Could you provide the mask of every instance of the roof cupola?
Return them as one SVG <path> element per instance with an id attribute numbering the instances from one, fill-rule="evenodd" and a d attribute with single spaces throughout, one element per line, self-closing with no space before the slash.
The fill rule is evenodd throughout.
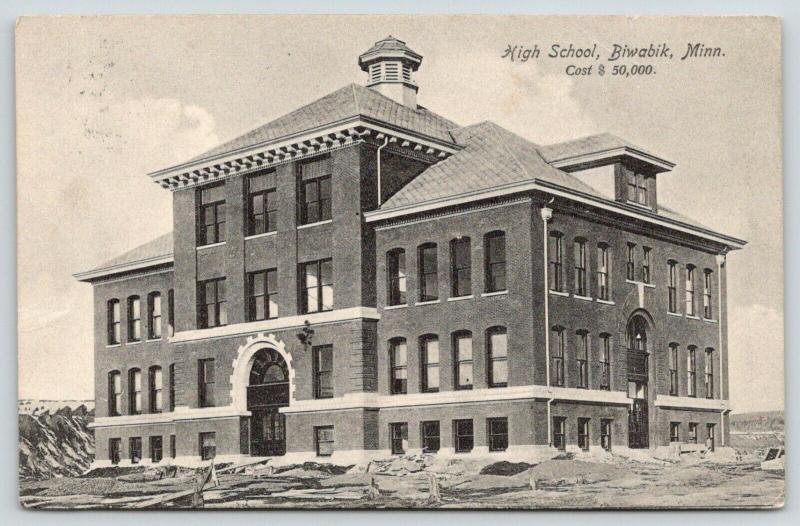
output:
<path id="1" fill-rule="evenodd" d="M 374 44 L 369 50 L 359 56 L 359 67 L 368 74 L 367 87 L 371 88 L 403 105 L 412 109 L 417 109 L 416 99 L 418 88 L 414 80 L 414 74 L 421 64 L 422 56 L 413 51 L 402 41 L 390 35 Z"/>

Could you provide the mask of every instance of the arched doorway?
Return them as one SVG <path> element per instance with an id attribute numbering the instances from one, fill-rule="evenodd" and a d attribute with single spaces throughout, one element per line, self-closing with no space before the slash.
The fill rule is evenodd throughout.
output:
<path id="1" fill-rule="evenodd" d="M 289 372 L 286 362 L 279 352 L 270 348 L 265 348 L 258 351 L 253 357 L 247 390 L 247 410 L 251 412 L 250 427 L 250 454 L 254 456 L 271 456 L 284 455 L 286 451 L 285 440 L 285 416 L 279 412 L 279 408 L 289 405 Z"/>
<path id="2" fill-rule="evenodd" d="M 629 321 L 627 328 L 627 363 L 628 397 L 632 399 L 632 404 L 629 416 L 629 448 L 649 448 L 648 417 L 648 379 L 649 369 L 648 358 L 649 354 L 648 347 L 648 332 L 649 324 L 643 316 L 635 315 Z"/>

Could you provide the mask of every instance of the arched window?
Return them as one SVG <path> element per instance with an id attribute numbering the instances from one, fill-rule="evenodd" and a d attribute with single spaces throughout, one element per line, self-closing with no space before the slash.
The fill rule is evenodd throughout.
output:
<path id="1" fill-rule="evenodd" d="M 628 346 L 629 350 L 643 352 L 647 352 L 647 322 L 640 316 L 636 316 L 629 322 L 628 333 Z"/>
<path id="2" fill-rule="evenodd" d="M 471 295 L 471 242 L 469 237 L 463 237 L 454 239 L 450 242 L 451 270 L 451 297 L 459 297 Z"/>
<path id="3" fill-rule="evenodd" d="M 608 301 L 610 298 L 610 262 L 609 245 L 602 242 L 598 244 L 597 251 L 597 291 L 598 299 Z"/>
<path id="4" fill-rule="evenodd" d="M 583 238 L 579 237 L 574 239 L 574 295 L 588 297 L 587 268 L 586 240 Z"/>
<path id="5" fill-rule="evenodd" d="M 578 376 L 578 382 L 577 387 L 582 388 L 589 388 L 589 370 L 588 366 L 589 348 L 589 336 L 587 330 L 578 330 L 576 333 L 576 357 Z"/>
<path id="6" fill-rule="evenodd" d="M 452 341 L 453 341 L 454 361 L 455 369 L 454 367 L 455 385 L 456 389 L 472 389 L 473 385 L 473 355 L 472 334 L 468 331 L 460 331 L 453 334 Z"/>
<path id="7" fill-rule="evenodd" d="M 405 338 L 396 338 L 389 341 L 390 367 L 390 388 L 391 394 L 407 394 L 407 380 L 408 376 L 407 365 L 407 344 Z"/>
<path id="8" fill-rule="evenodd" d="M 426 243 L 418 247 L 418 248 L 419 302 L 436 301 L 438 298 L 438 256 L 437 245 L 433 243 Z"/>
<path id="9" fill-rule="evenodd" d="M 122 380 L 120 371 L 115 370 L 108 373 L 108 412 L 109 416 L 118 416 L 122 414 Z"/>
<path id="10" fill-rule="evenodd" d="M 687 384 L 688 396 L 692 397 L 696 396 L 696 346 L 689 346 L 687 354 Z"/>
<path id="11" fill-rule="evenodd" d="M 487 330 L 486 344 L 487 348 L 488 366 L 488 383 L 489 387 L 506 387 L 508 384 L 508 348 L 507 331 L 505 327 L 493 327 Z"/>
<path id="12" fill-rule="evenodd" d="M 611 381 L 611 336 L 607 333 L 601 333 L 600 336 L 599 361 L 600 365 L 600 377 L 599 388 L 605 390 L 610 390 Z"/>
<path id="13" fill-rule="evenodd" d="M 564 292 L 564 275 L 563 234 L 557 231 L 553 231 L 549 233 L 548 248 L 550 270 L 549 274 L 550 284 L 550 289 L 559 292 Z"/>
<path id="14" fill-rule="evenodd" d="M 552 331 L 550 344 L 551 364 L 551 382 L 553 386 L 563 387 L 565 383 L 564 356 L 565 354 L 565 331 L 563 327 L 557 326 L 553 326 Z"/>
<path id="15" fill-rule="evenodd" d="M 121 320 L 120 303 L 118 299 L 110 299 L 107 304 L 107 343 L 110 345 L 115 345 L 121 343 Z"/>
<path id="16" fill-rule="evenodd" d="M 133 368 L 128 371 L 129 413 L 131 415 L 137 415 L 142 413 L 142 383 L 141 370 L 137 368 Z"/>
<path id="17" fill-rule="evenodd" d="M 255 355 L 250 372 L 249 381 L 249 386 L 265 385 L 276 383 L 288 382 L 288 368 L 285 361 L 279 352 L 273 349 L 263 349 Z"/>
<path id="18" fill-rule="evenodd" d="M 128 328 L 128 342 L 137 342 L 141 340 L 141 319 L 140 300 L 139 296 L 134 295 L 129 297 L 127 301 L 128 313 L 127 312 Z"/>
<path id="19" fill-rule="evenodd" d="M 159 366 L 152 366 L 149 370 L 149 409 L 150 413 L 161 413 L 163 410 L 163 381 L 162 368 Z"/>
<path id="20" fill-rule="evenodd" d="M 507 289 L 506 258 L 506 244 L 505 233 L 501 231 L 493 231 L 484 236 L 485 281 L 485 291 L 489 293 L 502 291 Z"/>
<path id="21" fill-rule="evenodd" d="M 421 387 L 421 392 L 438 392 L 440 388 L 440 354 L 439 341 L 437 335 L 425 335 L 420 338 Z"/>
<path id="22" fill-rule="evenodd" d="M 714 349 L 709 347 L 705 351 L 704 373 L 705 397 L 709 399 L 714 399 L 714 370 L 713 361 Z"/>
<path id="23" fill-rule="evenodd" d="M 400 305 L 406 303 L 407 284 L 406 279 L 406 262 L 405 251 L 401 248 L 397 248 L 387 252 L 388 297 L 387 299 L 388 305 Z"/>
<path id="24" fill-rule="evenodd" d="M 668 357 L 668 364 L 670 384 L 670 395 L 674 396 L 678 396 L 679 392 L 679 373 L 678 369 L 679 359 L 679 347 L 677 343 L 674 342 L 669 344 Z"/>
<path id="25" fill-rule="evenodd" d="M 162 313 L 161 296 L 160 292 L 151 292 L 148 296 L 148 339 L 160 339 L 162 335 L 162 327 L 161 323 L 162 317 Z"/>

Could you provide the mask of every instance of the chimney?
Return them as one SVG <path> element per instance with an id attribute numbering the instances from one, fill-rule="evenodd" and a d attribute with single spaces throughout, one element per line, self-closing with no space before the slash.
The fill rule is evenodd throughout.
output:
<path id="1" fill-rule="evenodd" d="M 404 42 L 390 35 L 386 38 L 377 42 L 368 50 L 359 57 L 359 67 L 368 74 L 367 86 L 409 108 L 416 110 L 417 104 L 416 100 L 418 87 L 414 81 L 413 76 L 421 64 L 422 56 L 409 49 Z"/>

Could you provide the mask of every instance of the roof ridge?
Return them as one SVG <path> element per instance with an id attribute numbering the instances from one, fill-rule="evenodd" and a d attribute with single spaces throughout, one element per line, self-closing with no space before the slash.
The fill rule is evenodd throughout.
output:
<path id="1" fill-rule="evenodd" d="M 356 83 L 351 82 L 350 84 L 351 90 L 352 91 L 355 104 L 356 114 L 359 115 L 361 114 L 360 110 L 360 106 L 358 96 L 358 94 L 356 90 Z"/>
<path id="2" fill-rule="evenodd" d="M 522 170 L 525 175 L 531 178 L 531 176 L 528 170 L 515 154 L 509 149 L 498 133 L 497 128 L 503 128 L 491 120 L 487 120 L 486 123 L 490 124 L 493 132 L 500 143 L 501 146 L 509 155 Z"/>

